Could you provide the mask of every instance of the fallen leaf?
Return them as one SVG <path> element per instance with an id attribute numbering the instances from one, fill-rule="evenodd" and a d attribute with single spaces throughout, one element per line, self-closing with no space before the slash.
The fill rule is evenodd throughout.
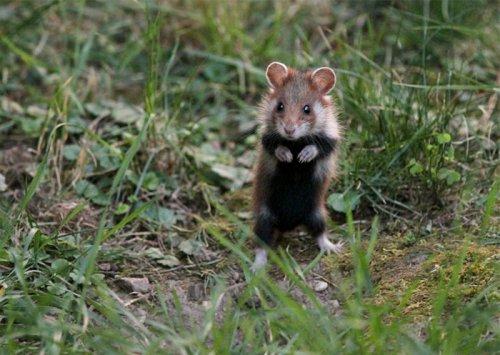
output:
<path id="1" fill-rule="evenodd" d="M 46 108 L 43 108 L 39 106 L 33 105 L 31 105 L 27 107 L 26 112 L 28 114 L 31 116 L 36 117 L 46 117 L 48 112 Z"/>
<path id="2" fill-rule="evenodd" d="M 360 199 L 360 195 L 352 191 L 348 191 L 343 193 L 333 193 L 327 198 L 327 203 L 334 211 L 346 213 L 350 210 L 354 210 L 359 203 Z"/>
<path id="3" fill-rule="evenodd" d="M 114 120 L 121 123 L 129 124 L 137 121 L 141 119 L 144 114 L 141 108 L 135 106 L 129 105 L 123 102 L 106 101 L 105 105 L 111 109 L 111 115 Z"/>
<path id="4" fill-rule="evenodd" d="M 157 263 L 163 266 L 172 267 L 177 266 L 181 264 L 180 262 L 175 256 L 171 255 L 165 255 L 161 258 L 156 260 Z"/>
<path id="5" fill-rule="evenodd" d="M 164 254 L 159 248 L 151 247 L 144 252 L 144 255 L 152 259 L 157 263 L 163 266 L 172 267 L 176 266 L 181 264 L 179 260 L 174 256 L 172 255 Z"/>
<path id="6" fill-rule="evenodd" d="M 222 177 L 231 181 L 231 183 L 228 187 L 232 189 L 237 189 L 242 187 L 246 183 L 251 181 L 251 173 L 250 169 L 245 168 L 241 167 L 237 167 L 221 164 L 216 164 L 212 166 L 212 171 L 218 175 Z"/>
<path id="7" fill-rule="evenodd" d="M 74 187 L 76 191 L 79 195 L 83 196 L 91 200 L 93 203 L 101 205 L 107 205 L 109 202 L 108 197 L 99 190 L 96 185 L 86 180 L 81 180 L 76 183 Z"/>
<path id="8" fill-rule="evenodd" d="M 70 161 L 73 161 L 77 159 L 80 152 L 80 146 L 75 144 L 68 144 L 70 145 L 65 145 L 63 149 L 63 154 L 64 158 Z"/>
<path id="9" fill-rule="evenodd" d="M 7 112 L 17 114 L 22 114 L 24 110 L 23 109 L 21 105 L 14 101 L 4 96 L 4 97 L 1 98 L 0 103 L 0 108 Z"/>
<path id="10" fill-rule="evenodd" d="M 144 251 L 144 255 L 154 260 L 163 258 L 165 256 L 159 248 L 151 247 Z"/>
<path id="11" fill-rule="evenodd" d="M 70 265 L 68 261 L 64 259 L 55 259 L 51 264 L 51 268 L 54 273 L 60 275 L 64 274 L 68 269 Z"/>
<path id="12" fill-rule="evenodd" d="M 123 203 L 119 203 L 116 208 L 114 212 L 115 215 L 119 215 L 127 213 L 130 211 L 130 205 Z"/>
<path id="13" fill-rule="evenodd" d="M 100 104 L 94 103 L 88 103 L 85 105 L 85 109 L 91 114 L 96 117 L 103 117 L 107 116 L 111 114 L 111 110 L 107 108 Z"/>
<path id="14" fill-rule="evenodd" d="M 141 216 L 146 219 L 151 221 L 156 222 L 168 228 L 172 226 L 176 222 L 177 218 L 176 214 L 170 209 L 163 207 L 156 206 L 152 206 L 143 212 Z"/>
<path id="15" fill-rule="evenodd" d="M 201 250 L 203 246 L 204 245 L 200 242 L 195 240 L 188 239 L 181 242 L 178 247 L 181 251 L 188 255 L 194 255 L 198 254 Z"/>

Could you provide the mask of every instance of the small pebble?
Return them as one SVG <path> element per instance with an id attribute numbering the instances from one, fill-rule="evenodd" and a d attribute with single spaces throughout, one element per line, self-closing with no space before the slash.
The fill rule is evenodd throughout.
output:
<path id="1" fill-rule="evenodd" d="M 231 279 L 235 282 L 241 281 L 240 280 L 242 275 L 237 271 L 235 271 L 235 270 L 231 272 Z"/>
<path id="2" fill-rule="evenodd" d="M 119 279 L 119 282 L 122 287 L 130 292 L 147 293 L 150 289 L 151 286 L 148 279 L 145 277 L 141 278 L 125 277 Z"/>
<path id="3" fill-rule="evenodd" d="M 327 289 L 328 287 L 328 283 L 323 281 L 317 280 L 319 281 L 315 281 L 313 288 L 314 288 L 314 291 L 319 292 L 321 292 Z"/>
<path id="4" fill-rule="evenodd" d="M 110 271 L 111 269 L 111 264 L 107 263 L 100 263 L 102 264 L 98 264 L 98 268 L 102 271 Z"/>

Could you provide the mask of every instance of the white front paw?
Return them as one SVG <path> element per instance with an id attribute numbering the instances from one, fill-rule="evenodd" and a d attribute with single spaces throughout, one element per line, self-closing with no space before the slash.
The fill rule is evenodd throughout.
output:
<path id="1" fill-rule="evenodd" d="M 278 160 L 282 162 L 290 162 L 293 160 L 293 156 L 290 150 L 287 148 L 283 146 L 279 145 L 276 149 L 275 151 L 275 155 Z"/>
<path id="2" fill-rule="evenodd" d="M 298 155 L 298 160 L 300 163 L 304 163 L 309 162 L 316 158 L 319 152 L 318 147 L 317 149 L 316 145 L 311 144 L 304 147 L 300 153 Z"/>

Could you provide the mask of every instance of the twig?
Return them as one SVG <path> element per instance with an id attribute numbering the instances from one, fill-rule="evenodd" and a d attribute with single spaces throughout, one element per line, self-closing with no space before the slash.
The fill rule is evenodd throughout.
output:
<path id="1" fill-rule="evenodd" d="M 164 272 L 170 272 L 179 270 L 184 269 L 190 269 L 198 267 L 206 266 L 210 265 L 215 264 L 223 260 L 222 256 L 221 258 L 216 259 L 211 261 L 206 262 L 197 264 L 185 265 L 183 265 L 171 268 L 171 269 L 164 270 Z"/>

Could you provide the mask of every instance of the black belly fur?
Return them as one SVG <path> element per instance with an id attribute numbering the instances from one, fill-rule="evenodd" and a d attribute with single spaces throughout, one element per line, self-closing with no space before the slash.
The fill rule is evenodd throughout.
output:
<path id="1" fill-rule="evenodd" d="M 294 156 L 293 161 L 289 163 L 283 162 L 278 162 L 274 175 L 270 179 L 266 196 L 266 204 L 274 218 L 276 228 L 282 231 L 288 231 L 300 225 L 308 225 L 314 218 L 313 214 L 317 212 L 319 203 L 319 195 L 322 182 L 314 176 L 315 169 L 318 162 L 318 158 L 308 163 L 300 163 L 297 158 L 301 150 L 307 145 L 313 143 L 310 138 L 293 141 L 280 139 L 278 144 L 288 147 Z M 322 149 L 321 140 L 315 139 L 314 141 L 317 145 L 320 151 L 320 158 L 332 152 Z M 334 143 L 328 142 L 333 149 Z"/>
<path id="2" fill-rule="evenodd" d="M 278 229 L 282 231 L 287 231 L 292 229 L 299 225 L 307 224 L 307 220 L 311 219 L 311 214 L 317 210 L 321 182 L 314 178 L 314 170 L 316 162 L 301 164 L 296 161 L 296 155 L 294 155 L 294 161 L 290 163 L 279 162 L 274 176 L 270 179 L 269 190 L 266 199 L 266 204 L 269 208 L 271 213 L 275 219 L 275 224 Z"/>
<path id="3" fill-rule="evenodd" d="M 315 169 L 320 160 L 331 154 L 336 147 L 336 140 L 323 134 L 316 134 L 292 141 L 284 139 L 275 132 L 265 134 L 262 138 L 262 144 L 264 148 L 270 155 L 274 155 L 276 148 L 280 145 L 287 147 L 293 153 L 293 161 L 289 163 L 279 162 L 273 175 L 267 179 L 264 192 L 265 204 L 269 209 L 269 213 L 265 213 L 257 215 L 254 231 L 262 243 L 273 246 L 274 242 L 273 230 L 288 231 L 300 225 L 304 225 L 314 238 L 322 234 L 326 227 L 323 215 L 318 212 L 320 192 L 323 182 L 315 176 Z M 314 143 L 318 149 L 318 156 L 309 163 L 299 163 L 297 157 L 304 147 Z"/>

